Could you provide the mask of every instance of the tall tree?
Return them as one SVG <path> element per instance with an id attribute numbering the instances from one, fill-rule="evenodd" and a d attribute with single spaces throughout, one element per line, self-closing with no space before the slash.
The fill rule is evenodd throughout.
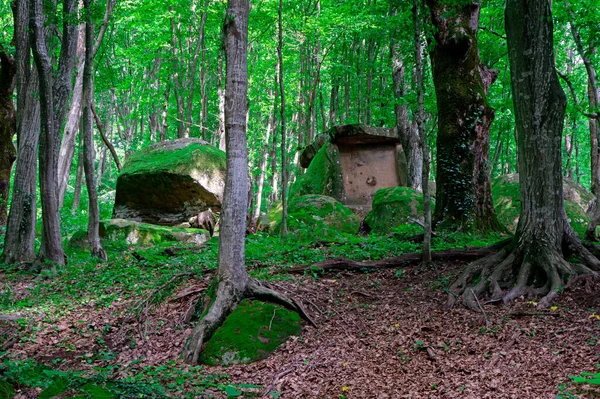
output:
<path id="1" fill-rule="evenodd" d="M 295 302 L 280 295 L 249 277 L 245 267 L 245 239 L 248 193 L 248 162 L 246 132 L 247 91 L 248 81 L 247 54 L 249 0 L 229 0 L 224 23 L 224 36 L 226 60 L 225 111 L 225 129 L 227 158 L 226 165 L 226 179 L 221 218 L 218 266 L 216 280 L 218 284 L 215 297 L 208 310 L 193 330 L 184 349 L 184 360 L 188 363 L 194 364 L 198 362 L 203 343 L 207 341 L 244 297 L 266 298 L 282 304 L 305 315 L 301 308 Z"/>
<path id="2" fill-rule="evenodd" d="M 88 240 L 90 247 L 91 254 L 101 259 L 107 260 L 107 254 L 102 247 L 100 240 L 99 232 L 100 214 L 98 200 L 95 167 L 95 163 L 96 157 L 94 145 L 93 130 L 93 125 L 94 121 L 92 108 L 93 104 L 93 93 L 94 83 L 92 75 L 95 54 L 100 43 L 94 44 L 94 24 L 92 19 L 91 0 L 83 0 L 85 16 L 85 62 L 83 76 L 81 132 L 83 138 L 84 160 L 84 167 L 88 197 Z M 107 11 L 110 16 L 111 0 L 108 0 L 107 7 Z M 102 35 L 98 39 L 102 41 Z"/>
<path id="3" fill-rule="evenodd" d="M 431 208 L 431 197 L 429 189 L 429 183 L 430 161 L 426 132 L 424 126 L 424 96 L 423 73 L 423 62 L 422 55 L 423 49 L 421 36 L 422 34 L 419 9 L 420 5 L 418 0 L 414 0 L 413 7 L 413 17 L 415 41 L 415 74 L 417 90 L 417 109 L 415 113 L 416 129 L 417 138 L 420 149 L 422 166 L 420 180 L 423 195 L 424 225 L 424 235 L 422 257 L 422 265 L 429 265 L 431 262 L 431 239 L 432 231 Z M 417 179 L 417 175 L 412 178 Z"/>
<path id="4" fill-rule="evenodd" d="M 522 211 L 514 238 L 511 244 L 496 254 L 470 264 L 449 289 L 453 295 L 461 295 L 464 305 L 478 310 L 478 296 L 490 291 L 493 300 L 510 301 L 523 295 L 544 296 L 538 307 L 546 307 L 563 287 L 566 280 L 579 275 L 592 274 L 600 269 L 600 261 L 584 248 L 568 222 L 564 207 L 562 177 L 561 142 L 566 102 L 566 98 L 558 79 L 555 67 L 553 36 L 553 21 L 549 2 L 536 0 L 507 0 L 505 18 L 516 123 L 518 131 L 518 162 Z M 449 299 L 451 304 L 456 300 L 452 294 Z M 577 262 L 568 262 L 570 258 L 578 258 Z"/>
<path id="5" fill-rule="evenodd" d="M 287 216 L 288 212 L 287 207 L 288 164 L 286 158 L 287 150 L 286 141 L 285 94 L 283 68 L 283 10 L 283 0 L 279 0 L 278 17 L 278 43 L 277 47 L 278 59 L 278 74 L 280 102 L 280 114 L 281 136 L 281 193 L 282 209 L 281 232 L 281 237 L 285 237 L 287 234 Z"/>
<path id="6" fill-rule="evenodd" d="M 29 2 L 25 0 L 18 0 L 13 5 L 15 37 L 17 77 L 16 87 L 17 95 L 17 147 L 18 155 L 15 168 L 15 173 L 11 203 L 4 243 L 4 261 L 9 264 L 33 261 L 35 255 L 34 249 L 37 212 L 36 190 L 37 192 L 36 178 L 38 146 L 40 125 L 40 106 L 38 98 L 32 94 L 38 91 L 39 81 L 37 69 L 31 67 L 31 50 L 29 36 Z"/>
<path id="7" fill-rule="evenodd" d="M 486 99 L 487 89 L 493 82 L 498 73 L 489 71 L 481 64 L 477 40 L 481 1 L 463 0 L 427 0 L 432 22 L 435 27 L 435 45 L 431 53 L 432 69 L 437 102 L 438 115 L 436 197 L 436 205 L 433 218 L 435 226 L 453 228 L 475 228 L 479 230 L 495 230 L 502 229 L 495 215 L 492 201 L 489 159 L 489 129 L 495 114 Z"/>
<path id="8" fill-rule="evenodd" d="M 39 255 L 42 260 L 46 259 L 57 264 L 64 264 L 66 260 L 63 250 L 59 213 L 58 186 L 58 153 L 60 142 L 59 132 L 66 112 L 66 105 L 72 89 L 72 76 L 74 68 L 77 40 L 77 26 L 75 25 L 77 5 L 75 0 L 64 0 L 63 5 L 63 24 L 61 45 L 57 71 L 54 71 L 48 50 L 47 33 L 44 26 L 45 16 L 41 0 L 31 0 L 30 22 L 32 49 L 39 78 L 39 89 L 41 117 L 40 160 L 40 189 L 42 204 L 42 223 L 43 227 L 42 242 Z"/>

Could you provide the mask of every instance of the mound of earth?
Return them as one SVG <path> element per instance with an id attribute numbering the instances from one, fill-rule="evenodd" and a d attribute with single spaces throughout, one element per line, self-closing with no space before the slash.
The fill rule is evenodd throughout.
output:
<path id="1" fill-rule="evenodd" d="M 521 210 L 519 176 L 518 174 L 507 174 L 494 179 L 492 186 L 492 191 L 495 210 L 499 220 L 512 232 L 516 230 Z M 584 187 L 570 179 L 563 178 L 563 193 L 566 213 L 569 221 L 574 230 L 579 234 L 583 235 L 589 222 L 589 218 L 587 211 L 593 200 L 593 195 Z"/>
<path id="2" fill-rule="evenodd" d="M 335 199 L 331 197 L 320 195 L 306 195 L 297 197 L 291 199 L 288 208 L 288 232 L 292 234 L 301 234 L 306 233 L 314 236 L 317 232 L 321 239 L 329 240 L 337 238 L 340 233 L 356 234 L 358 230 L 360 220 L 351 210 Z M 270 212 L 270 217 L 273 232 L 277 233 L 280 231 L 281 209 L 280 205 Z"/>
<path id="3" fill-rule="evenodd" d="M 234 364 L 245 364 L 254 362 L 265 358 L 276 349 L 292 335 L 299 335 L 302 329 L 302 322 L 297 313 L 288 310 L 280 306 L 253 300 L 244 300 L 239 305 L 225 321 L 206 344 L 200 358 L 201 363 L 212 365 L 221 365 L 226 366 Z"/>
<path id="4" fill-rule="evenodd" d="M 164 225 L 175 225 L 187 221 L 191 217 L 210 208 L 214 210 L 220 209 L 223 196 L 226 164 L 224 152 L 199 139 L 186 138 L 158 143 L 131 155 L 125 164 L 117 180 L 116 194 L 113 218 L 134 220 L 140 222 Z"/>
<path id="5" fill-rule="evenodd" d="M 407 187 L 391 187 L 379 190 L 375 193 L 372 208 L 364 220 L 364 227 L 369 231 L 381 234 L 385 234 L 390 232 L 395 227 L 405 224 L 413 223 L 414 220 L 423 220 L 423 194 Z"/>

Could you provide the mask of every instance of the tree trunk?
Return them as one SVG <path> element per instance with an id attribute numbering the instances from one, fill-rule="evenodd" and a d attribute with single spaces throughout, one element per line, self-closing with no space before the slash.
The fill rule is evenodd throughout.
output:
<path id="1" fill-rule="evenodd" d="M 407 90 L 410 88 L 405 79 L 405 68 L 402 56 L 399 51 L 399 43 L 392 44 L 392 58 L 393 68 L 392 72 L 394 92 L 396 99 L 396 103 L 394 107 L 396 120 L 396 128 L 407 160 L 408 174 L 408 186 L 417 191 L 422 191 L 423 159 L 423 154 L 420 144 L 418 127 L 412 124 L 409 119 L 409 111 L 407 102 L 404 98 L 407 94 Z"/>
<path id="2" fill-rule="evenodd" d="M 437 191 L 434 218 L 434 226 L 438 228 L 461 229 L 467 230 L 473 227 L 481 231 L 502 229 L 495 215 L 491 195 L 491 186 L 489 164 L 489 128 L 495 114 L 486 101 L 486 83 L 492 84 L 491 74 L 482 67 L 477 44 L 477 31 L 479 22 L 480 2 L 452 2 L 448 0 L 426 0 L 429 6 L 432 21 L 437 30 L 435 34 L 435 46 L 431 54 L 434 84 L 436 93 L 439 123 L 437 142 Z"/>
<path id="3" fill-rule="evenodd" d="M 190 137 L 192 122 L 193 99 L 194 97 L 196 74 L 197 66 L 200 53 L 204 46 L 204 33 L 207 16 L 206 8 L 202 14 L 200 25 L 198 29 L 198 35 L 193 58 L 189 67 L 189 72 L 187 78 L 187 88 L 188 86 L 186 104 L 186 122 L 185 120 L 186 137 Z"/>
<path id="4" fill-rule="evenodd" d="M 283 57 L 282 53 L 283 41 L 282 4 L 283 0 L 279 0 L 278 21 L 278 45 L 277 49 L 278 55 L 278 63 L 279 73 L 278 73 L 280 97 L 280 113 L 281 135 L 281 191 L 282 210 L 281 233 L 281 237 L 284 238 L 287 234 L 287 194 L 288 176 L 287 171 L 288 167 L 287 163 L 286 132 L 285 107 L 285 97 L 283 71 Z"/>
<path id="5" fill-rule="evenodd" d="M 17 69 L 16 82 L 17 92 L 17 128 L 18 154 L 15 170 L 14 185 L 12 193 L 11 204 L 4 244 L 4 262 L 11 264 L 32 261 L 35 256 L 34 248 L 37 210 L 36 197 L 36 173 L 40 118 L 40 108 L 38 98 L 33 93 L 37 92 L 39 84 L 37 70 L 30 67 L 30 51 L 28 22 L 29 18 L 29 6 L 27 0 L 18 0 L 13 7 L 15 26 L 15 39 L 16 53 L 15 62 Z"/>
<path id="6" fill-rule="evenodd" d="M 94 27 L 91 16 L 91 0 L 83 0 L 86 18 L 85 31 L 85 63 L 83 75 L 82 113 L 81 126 L 81 134 L 83 138 L 84 160 L 84 168 L 88 198 L 88 238 L 91 255 L 101 259 L 106 260 L 107 256 L 101 245 L 99 233 L 100 214 L 98 201 L 96 180 L 95 173 L 95 162 L 96 156 L 94 147 L 93 130 L 93 125 L 94 121 L 92 111 L 93 80 L 92 75 L 95 49 L 94 48 Z"/>
<path id="7" fill-rule="evenodd" d="M 16 117 L 14 105 L 12 97 L 16 83 L 16 66 L 13 58 L 6 54 L 0 44 L 0 227 L 5 227 L 7 223 L 8 215 L 7 215 L 10 184 L 12 166 L 16 158 L 16 152 L 13 142 L 13 138 L 16 133 Z"/>
<path id="8" fill-rule="evenodd" d="M 223 49 L 219 50 L 217 75 L 219 107 L 218 130 L 216 136 L 217 141 L 218 139 L 218 148 L 223 151 L 227 150 L 226 149 L 225 122 L 225 89 L 223 86 Z"/>
<path id="9" fill-rule="evenodd" d="M 431 197 L 429 189 L 429 183 L 430 161 L 426 132 L 424 126 L 424 119 L 425 115 L 424 108 L 423 62 L 422 57 L 423 48 L 421 38 L 422 29 L 420 25 L 419 6 L 419 0 L 414 0 L 413 9 L 412 8 L 415 40 L 415 77 L 417 88 L 417 93 L 418 107 L 415 114 L 416 129 L 422 158 L 421 181 L 424 203 L 424 235 L 422 257 L 422 265 L 428 265 L 432 262 L 431 247 L 432 224 L 431 215 Z M 418 177 L 414 176 L 415 180 Z"/>
<path id="10" fill-rule="evenodd" d="M 79 29 L 79 34 L 77 48 L 77 72 L 70 106 L 68 111 L 66 123 L 60 147 L 58 169 L 59 199 L 59 208 L 62 208 L 71 170 L 76 144 L 76 140 L 79 129 L 79 123 L 81 115 L 81 106 L 83 87 L 83 72 L 85 61 L 85 30 L 82 25 Z"/>
<path id="11" fill-rule="evenodd" d="M 561 144 L 566 98 L 556 75 L 553 47 L 553 25 L 550 6 L 547 1 L 508 0 L 506 6 L 506 27 L 515 115 L 518 132 L 519 173 L 522 211 L 512 244 L 499 253 L 470 264 L 449 290 L 454 295 L 462 295 L 462 300 L 465 305 L 474 309 L 480 309 L 478 297 L 490 291 L 493 300 L 509 301 L 522 296 L 544 296 L 537 306 L 546 307 L 561 290 L 568 279 L 580 275 L 593 274 L 600 269 L 600 261 L 584 248 L 568 223 L 564 207 L 562 180 Z M 569 258 L 577 258 L 577 263 L 567 262 Z M 453 304 L 455 297 L 450 295 L 449 302 Z"/>
<path id="12" fill-rule="evenodd" d="M 75 0 L 66 0 L 63 4 L 63 24 L 61 49 L 58 64 L 58 71 L 54 73 L 47 49 L 46 34 L 44 24 L 45 19 L 41 0 L 32 0 L 30 14 L 30 22 L 32 49 L 39 78 L 39 89 L 41 118 L 40 157 L 40 189 L 42 204 L 42 243 L 39 256 L 42 261 L 46 259 L 62 266 L 66 261 L 62 245 L 59 211 L 58 190 L 58 153 L 60 142 L 59 132 L 66 110 L 66 104 L 70 96 L 72 85 L 72 77 L 76 52 L 77 38 L 77 27 L 73 24 L 77 10 Z"/>
<path id="13" fill-rule="evenodd" d="M 246 137 L 247 83 L 247 51 L 249 0 L 230 0 L 225 18 L 224 31 L 227 63 L 226 68 L 225 120 L 227 163 L 226 181 L 221 218 L 221 226 L 219 244 L 219 257 L 216 281 L 218 286 L 214 300 L 206 313 L 192 331 L 183 352 L 184 359 L 187 363 L 196 364 L 203 346 L 244 297 L 266 298 L 284 305 L 306 316 L 302 309 L 294 301 L 281 296 L 250 278 L 245 268 L 245 237 L 248 194 L 248 162 Z"/>

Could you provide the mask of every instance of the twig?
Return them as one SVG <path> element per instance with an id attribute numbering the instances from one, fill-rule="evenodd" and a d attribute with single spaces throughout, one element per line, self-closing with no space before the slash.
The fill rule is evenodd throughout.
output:
<path id="1" fill-rule="evenodd" d="M 274 308 L 272 317 L 269 324 L 269 332 L 272 328 L 272 324 L 276 313 L 277 308 Z"/>
<path id="2" fill-rule="evenodd" d="M 369 294 L 359 291 L 353 291 L 349 293 L 351 294 L 349 295 L 354 295 L 354 294 L 358 295 L 374 300 L 377 298 Z"/>
<path id="3" fill-rule="evenodd" d="M 484 315 L 485 325 L 488 326 L 488 320 L 487 315 L 484 310 L 480 303 L 480 302 L 477 296 L 473 290 L 472 288 L 471 291 L 471 292 L 475 298 L 479 308 L 483 314 Z"/>

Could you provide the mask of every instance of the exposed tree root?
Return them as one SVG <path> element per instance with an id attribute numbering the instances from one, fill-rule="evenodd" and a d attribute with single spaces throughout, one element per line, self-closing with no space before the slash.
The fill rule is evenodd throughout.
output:
<path id="1" fill-rule="evenodd" d="M 243 288 L 238 287 L 229 280 L 225 279 L 219 283 L 215 298 L 208 310 L 194 328 L 189 338 L 183 351 L 184 361 L 189 364 L 197 364 L 204 344 L 209 340 L 214 333 L 223 323 L 226 319 L 235 309 L 243 299 L 250 298 L 254 298 L 281 305 L 290 310 L 297 312 L 302 318 L 316 328 L 316 325 L 303 308 L 299 302 L 265 286 L 258 281 L 253 279 L 249 279 Z"/>
<path id="2" fill-rule="evenodd" d="M 579 276 L 596 275 L 600 270 L 600 262 L 572 233 L 568 232 L 564 235 L 563 252 L 542 241 L 519 242 L 504 249 L 497 253 L 478 260 L 469 265 L 449 288 L 448 306 L 452 307 L 458 300 L 466 307 L 477 311 L 481 310 L 476 298 L 488 295 L 490 302 L 501 301 L 506 303 L 522 296 L 533 297 L 542 297 L 538 305 L 539 309 L 547 307 L 563 288 L 569 280 Z M 565 260 L 566 255 L 574 261 Z"/>
<path id="3" fill-rule="evenodd" d="M 409 264 L 420 263 L 422 259 L 422 252 L 412 253 L 393 258 L 370 262 L 362 262 L 341 258 L 328 260 L 309 265 L 296 266 L 289 269 L 289 273 L 303 273 L 308 270 L 319 269 L 325 271 L 358 271 L 366 269 L 371 270 L 403 267 Z M 449 250 L 432 252 L 432 260 L 471 260 L 480 258 L 497 252 L 510 243 L 512 239 L 508 239 L 484 248 L 474 248 L 462 250 Z"/>

